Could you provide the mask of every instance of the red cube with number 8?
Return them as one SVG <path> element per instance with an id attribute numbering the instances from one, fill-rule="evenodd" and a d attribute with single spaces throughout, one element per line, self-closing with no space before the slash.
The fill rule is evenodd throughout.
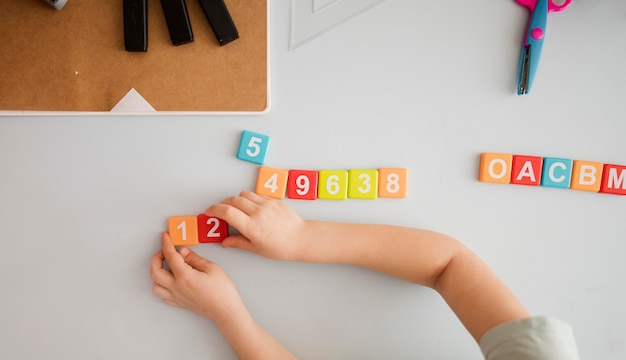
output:
<path id="1" fill-rule="evenodd" d="M 318 172 L 310 170 L 290 170 L 289 173 L 287 185 L 287 194 L 288 198 L 294 199 L 313 200 L 317 199 L 318 177 Z"/>
<path id="2" fill-rule="evenodd" d="M 228 223 L 225 221 L 216 217 L 210 217 L 204 214 L 197 215 L 198 221 L 198 235 L 200 243 L 207 243 L 220 242 L 224 240 L 229 235 L 228 230 Z"/>

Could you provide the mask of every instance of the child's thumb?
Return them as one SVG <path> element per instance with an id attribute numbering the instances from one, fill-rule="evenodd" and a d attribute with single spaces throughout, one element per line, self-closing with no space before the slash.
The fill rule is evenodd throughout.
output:
<path id="1" fill-rule="evenodd" d="M 231 247 L 240 249 L 255 253 L 257 253 L 256 248 L 252 242 L 245 237 L 240 235 L 234 235 L 226 238 L 222 243 L 222 248 L 227 248 Z"/>
<path id="2" fill-rule="evenodd" d="M 186 263 L 195 269 L 205 272 L 208 272 L 210 267 L 211 263 L 210 261 L 200 256 L 189 248 L 184 247 L 179 250 L 179 252 L 183 257 Z"/>

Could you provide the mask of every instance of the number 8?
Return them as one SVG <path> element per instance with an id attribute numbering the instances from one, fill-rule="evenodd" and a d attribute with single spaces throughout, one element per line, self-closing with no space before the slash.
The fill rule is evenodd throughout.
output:
<path id="1" fill-rule="evenodd" d="M 390 193 L 394 194 L 398 192 L 400 189 L 400 184 L 398 183 L 400 179 L 398 174 L 394 173 L 390 173 L 392 174 L 388 174 L 387 179 L 386 190 Z"/>

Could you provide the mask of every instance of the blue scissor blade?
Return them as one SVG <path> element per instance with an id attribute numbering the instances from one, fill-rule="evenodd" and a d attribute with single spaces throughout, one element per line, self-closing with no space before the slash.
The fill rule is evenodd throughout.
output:
<path id="1" fill-rule="evenodd" d="M 547 21 L 548 11 L 548 0 L 538 0 L 536 5 L 531 15 L 520 60 L 520 65 L 518 81 L 518 95 L 527 94 L 530 90 L 533 83 L 541 54 Z"/>

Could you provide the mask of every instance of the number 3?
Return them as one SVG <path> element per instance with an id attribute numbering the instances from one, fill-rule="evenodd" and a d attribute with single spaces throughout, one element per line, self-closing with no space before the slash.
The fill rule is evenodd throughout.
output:
<path id="1" fill-rule="evenodd" d="M 371 189 L 371 183 L 370 185 L 371 177 L 367 174 L 362 174 L 357 178 L 360 180 L 362 180 L 362 185 L 365 187 L 358 187 L 358 191 L 364 194 L 368 193 Z"/>

